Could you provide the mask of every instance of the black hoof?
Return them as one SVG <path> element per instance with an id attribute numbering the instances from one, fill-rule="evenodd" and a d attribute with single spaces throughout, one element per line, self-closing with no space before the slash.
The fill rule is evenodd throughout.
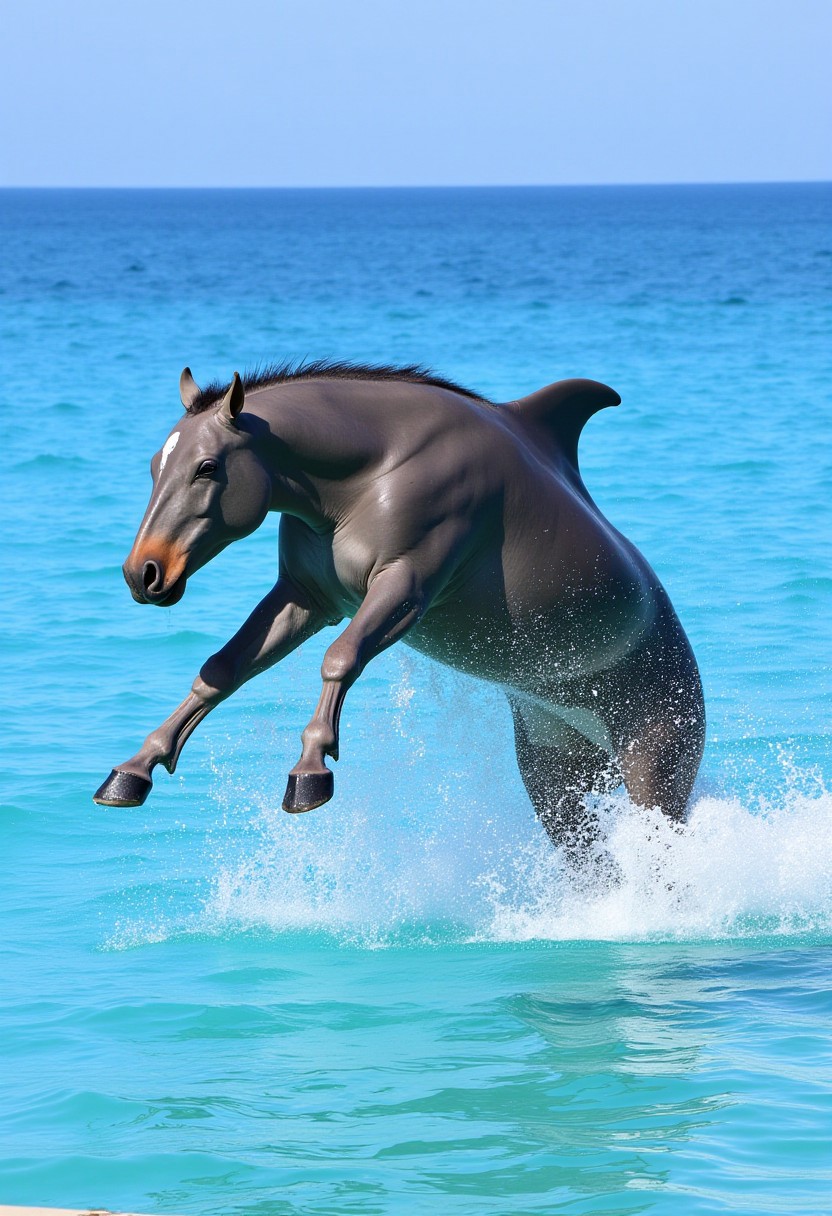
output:
<path id="1" fill-rule="evenodd" d="M 138 775 L 114 769 L 93 796 L 93 801 L 99 805 L 118 807 L 132 807 L 142 805 L 146 799 L 152 787 L 152 781 Z"/>
<path id="2" fill-rule="evenodd" d="M 283 802 L 283 809 L 290 813 L 299 813 L 312 810 L 329 801 L 334 794 L 334 774 L 327 769 L 324 773 L 310 773 L 290 774 Z"/>

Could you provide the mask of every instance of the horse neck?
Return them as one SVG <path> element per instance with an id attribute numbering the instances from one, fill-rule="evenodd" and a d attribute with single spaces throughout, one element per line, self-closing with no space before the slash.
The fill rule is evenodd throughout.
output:
<path id="1" fill-rule="evenodd" d="M 276 485 L 275 509 L 296 515 L 315 527 L 333 525 L 341 519 L 370 468 L 379 461 L 385 449 L 383 438 L 373 420 L 360 407 L 360 393 L 339 390 L 347 386 L 327 384 L 324 391 L 317 391 L 313 381 L 295 385 L 280 385 L 252 394 L 245 405 L 268 424 L 268 434 L 263 453 Z"/>

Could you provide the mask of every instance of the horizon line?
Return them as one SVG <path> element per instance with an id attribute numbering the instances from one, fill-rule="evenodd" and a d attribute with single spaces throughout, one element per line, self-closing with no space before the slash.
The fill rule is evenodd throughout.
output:
<path id="1" fill-rule="evenodd" d="M 246 185 L 172 184 L 0 184 L 0 191 L 55 191 L 60 190 L 75 191 L 119 190 L 142 191 L 211 191 L 340 190 L 351 191 L 374 190 L 459 190 L 542 189 L 623 189 L 689 187 L 831 185 L 831 178 L 824 178 L 661 181 L 620 182 L 597 182 L 451 183 L 303 184 Z"/>

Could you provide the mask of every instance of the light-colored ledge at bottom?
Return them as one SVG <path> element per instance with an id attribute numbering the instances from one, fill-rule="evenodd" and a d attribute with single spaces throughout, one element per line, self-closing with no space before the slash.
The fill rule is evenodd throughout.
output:
<path id="1" fill-rule="evenodd" d="M 73 1209 L 61 1209 L 41 1207 L 21 1206 L 10 1206 L 0 1205 L 0 1216 L 139 1216 L 134 1213 L 112 1213 L 108 1210 L 99 1208 Z"/>

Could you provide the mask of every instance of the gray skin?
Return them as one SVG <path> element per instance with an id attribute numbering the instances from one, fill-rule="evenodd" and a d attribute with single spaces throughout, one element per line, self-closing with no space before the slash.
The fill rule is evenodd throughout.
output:
<path id="1" fill-rule="evenodd" d="M 338 759 L 340 715 L 346 693 L 376 655 L 399 640 L 449 666 L 502 686 L 512 710 L 518 766 L 534 808 L 555 843 L 579 854 L 594 831 L 585 796 L 623 781 L 632 800 L 682 821 L 703 750 L 705 723 L 700 677 L 691 647 L 661 583 L 642 555 L 600 514 L 578 472 L 577 443 L 584 422 L 599 408 L 620 403 L 613 390 L 590 380 L 563 380 L 520 400 L 498 406 L 425 383 L 320 378 L 282 382 L 246 393 L 238 374 L 219 404 L 181 418 L 153 463 L 153 493 L 123 572 L 135 601 L 167 606 L 180 600 L 189 577 L 233 541 L 252 533 L 271 511 L 281 512 L 278 581 L 232 639 L 203 665 L 186 699 L 107 780 L 94 797 L 101 805 L 139 805 L 150 791 L 152 770 L 161 763 L 172 774 L 184 743 L 201 719 L 249 679 L 272 666 L 326 625 L 351 620 L 323 656 L 321 700 L 302 735 L 302 755 L 290 774 L 284 809 L 307 812 L 332 797 L 333 779 L 324 758 Z M 185 410 L 199 392 L 187 368 L 179 382 Z"/>

